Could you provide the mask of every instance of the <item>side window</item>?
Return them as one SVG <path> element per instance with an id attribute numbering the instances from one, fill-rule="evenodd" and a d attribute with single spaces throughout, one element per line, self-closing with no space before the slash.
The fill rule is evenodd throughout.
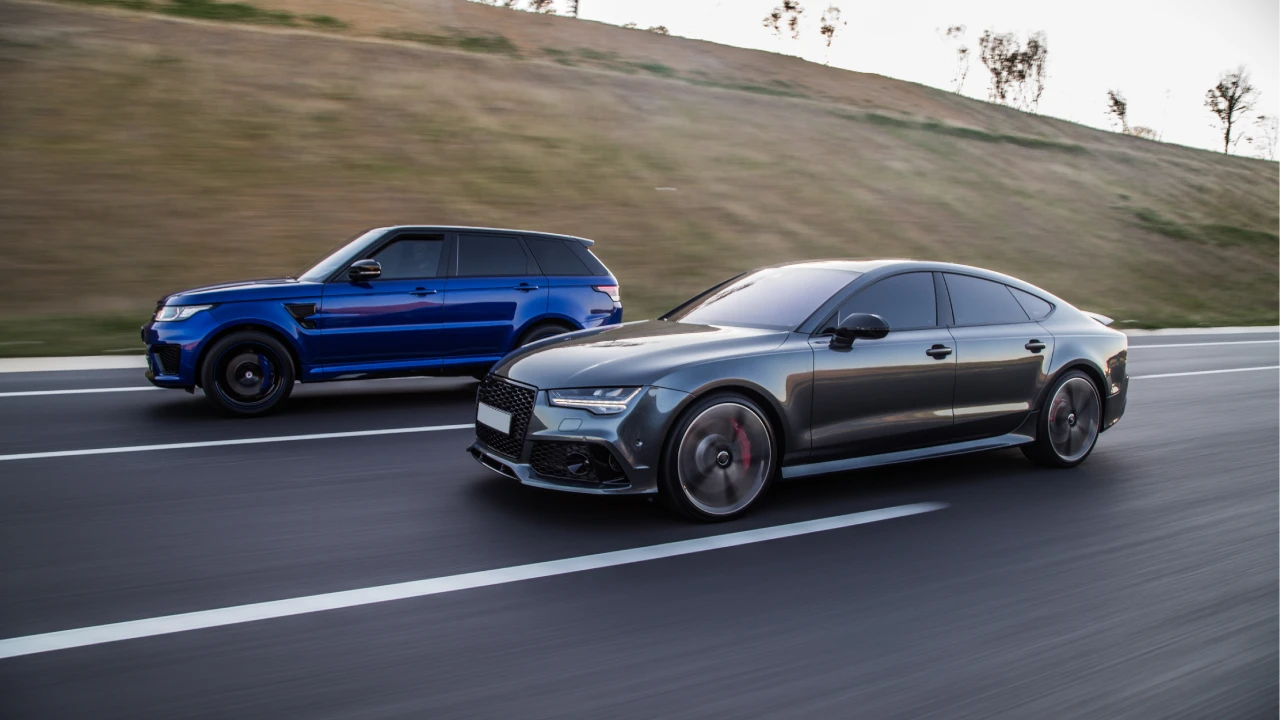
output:
<path id="1" fill-rule="evenodd" d="M 527 243 L 543 273 L 548 276 L 581 276 L 593 274 L 564 241 L 543 239 L 525 238 Z"/>
<path id="2" fill-rule="evenodd" d="M 1011 291 L 1029 317 L 1033 320 L 1041 320 L 1048 316 L 1054 307 L 1052 304 L 1036 296 L 1018 289 L 1010 287 Z"/>
<path id="3" fill-rule="evenodd" d="M 974 277 L 947 273 L 944 276 L 951 302 L 956 325 L 1008 324 L 1029 321 L 1028 316 L 1007 286 L 1000 283 Z"/>
<path id="4" fill-rule="evenodd" d="M 440 273 L 440 266 L 444 248 L 444 239 L 438 236 L 414 236 L 406 237 L 402 236 L 381 249 L 372 257 L 381 265 L 382 271 L 380 279 L 387 280 L 436 278 Z"/>
<path id="5" fill-rule="evenodd" d="M 841 321 L 853 313 L 872 313 L 883 317 L 892 329 L 905 329 L 935 327 L 937 319 L 936 297 L 932 272 L 913 272 L 894 276 L 881 280 L 858 292 L 839 309 L 837 321 Z"/>
<path id="6" fill-rule="evenodd" d="M 517 238 L 512 236 L 490 235 L 460 235 L 458 239 L 458 277 L 516 276 L 529 274 L 528 259 Z"/>

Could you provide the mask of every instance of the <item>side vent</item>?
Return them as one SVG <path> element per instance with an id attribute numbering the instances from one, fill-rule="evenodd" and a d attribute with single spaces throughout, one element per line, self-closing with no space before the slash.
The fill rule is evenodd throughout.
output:
<path id="1" fill-rule="evenodd" d="M 294 319 L 305 329 L 314 329 L 317 327 L 315 321 L 307 318 L 317 313 L 317 305 L 314 303 L 286 303 L 285 307 Z"/>

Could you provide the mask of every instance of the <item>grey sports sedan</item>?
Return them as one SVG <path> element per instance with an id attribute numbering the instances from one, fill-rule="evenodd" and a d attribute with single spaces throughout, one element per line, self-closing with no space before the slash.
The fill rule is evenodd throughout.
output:
<path id="1" fill-rule="evenodd" d="M 1127 336 L 1107 327 L 1108 319 L 1081 311 L 1038 287 L 998 273 L 960 265 L 897 260 L 800 262 L 750 271 L 707 290 L 658 319 L 575 332 L 526 345 L 499 362 L 478 388 L 474 457 L 485 466 L 527 485 L 572 492 L 602 494 L 658 494 L 672 509 L 699 521 L 727 520 L 746 512 L 776 480 L 1015 446 L 1040 465 L 1066 469 L 1086 460 L 1101 433 L 1120 420 L 1126 405 Z"/>

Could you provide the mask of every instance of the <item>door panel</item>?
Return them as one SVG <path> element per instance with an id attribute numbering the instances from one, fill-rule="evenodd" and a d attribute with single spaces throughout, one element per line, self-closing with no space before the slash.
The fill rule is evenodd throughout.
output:
<path id="1" fill-rule="evenodd" d="M 944 354 L 943 349 L 955 347 L 947 328 L 893 331 L 880 340 L 858 339 L 848 350 L 831 350 L 828 338 L 814 338 L 814 394 L 812 416 L 812 462 L 922 447 L 949 442 L 952 434 L 952 400 L 956 384 L 956 353 Z"/>
<path id="2" fill-rule="evenodd" d="M 459 234 L 457 238 L 455 269 L 446 286 L 442 337 L 444 366 L 493 363 L 511 350 L 516 339 L 515 334 L 531 321 L 546 314 L 549 294 L 548 283 L 524 248 L 521 239 L 515 236 L 476 234 Z"/>
<path id="3" fill-rule="evenodd" d="M 445 285 L 444 279 L 407 279 L 403 280 L 377 280 L 363 283 L 339 282 L 326 284 L 317 324 L 321 331 L 322 360 L 326 372 L 358 369 L 362 366 L 397 366 L 432 367 L 440 365 L 437 350 L 440 343 L 440 321 Z"/>
<path id="4" fill-rule="evenodd" d="M 950 328 L 956 342 L 957 367 L 955 402 L 954 406 L 957 440 L 1003 435 L 1017 429 L 1034 406 L 1040 390 L 1046 381 L 1054 345 L 1053 337 L 1036 322 L 999 325 Z M 1037 345 L 1044 345 L 1038 352 L 1031 350 Z"/>

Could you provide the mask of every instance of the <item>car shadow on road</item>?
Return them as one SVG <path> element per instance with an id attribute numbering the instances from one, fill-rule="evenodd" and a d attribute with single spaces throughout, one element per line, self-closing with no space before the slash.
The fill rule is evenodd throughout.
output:
<path id="1" fill-rule="evenodd" d="M 471 407 L 475 399 L 476 381 L 447 379 L 415 379 L 404 381 L 358 381 L 297 386 L 285 405 L 267 416 L 275 423 L 287 423 L 289 418 L 302 418 L 333 415 L 347 415 L 353 412 L 372 412 L 382 414 L 393 414 L 400 411 L 413 411 L 412 424 L 432 424 L 434 418 L 420 414 L 423 410 L 442 409 L 456 410 Z M 254 424 L 257 418 L 239 418 L 223 415 L 203 398 L 201 391 L 197 390 L 194 397 L 174 391 L 172 401 L 154 405 L 151 410 L 160 419 L 174 421 L 193 421 L 224 420 Z M 442 423 L 459 421 L 455 418 L 440 418 Z"/>

